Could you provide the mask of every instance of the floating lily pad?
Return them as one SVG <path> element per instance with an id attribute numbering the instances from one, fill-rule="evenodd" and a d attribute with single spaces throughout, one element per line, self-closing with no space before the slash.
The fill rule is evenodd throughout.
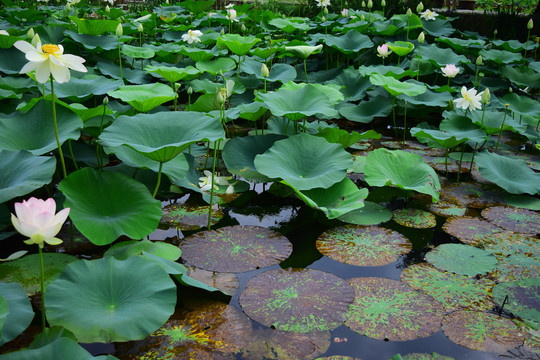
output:
<path id="1" fill-rule="evenodd" d="M 393 212 L 393 220 L 400 225 L 412 228 L 419 228 L 421 229 L 432 228 L 436 226 L 436 219 L 434 215 L 428 212 L 422 210 L 411 208 L 407 208 L 405 209 L 397 210 Z"/>
<path id="2" fill-rule="evenodd" d="M 377 225 L 388 221 L 393 218 L 392 212 L 385 207 L 379 204 L 369 201 L 364 201 L 364 207 L 354 210 L 343 215 L 338 218 L 340 220 L 347 223 L 359 225 Z"/>
<path id="3" fill-rule="evenodd" d="M 346 281 L 331 274 L 322 271 L 309 269 L 285 270 L 280 269 L 265 272 L 250 279 L 239 299 L 242 309 L 254 320 L 266 326 L 272 326 L 279 330 L 302 333 L 333 329 L 342 324 L 345 319 L 349 306 L 354 298 L 354 292 L 351 286 Z"/>
<path id="4" fill-rule="evenodd" d="M 329 331 L 317 332 L 313 332 L 305 334 L 301 333 L 293 333 L 270 329 L 261 328 L 253 331 L 253 337 L 247 347 L 242 350 L 242 359 L 288 360 L 307 359 L 311 359 L 326 352 L 329 347 L 331 342 Z"/>
<path id="5" fill-rule="evenodd" d="M 353 357 L 337 355 L 332 355 L 334 356 L 322 357 L 315 359 L 316 360 L 361 360 L 361 359 Z"/>
<path id="6" fill-rule="evenodd" d="M 172 204 L 163 208 L 163 215 L 161 222 L 171 225 L 181 230 L 188 231 L 199 229 L 208 225 L 208 216 L 209 206 L 195 206 L 184 204 Z M 212 210 L 212 214 L 211 225 L 214 225 L 223 218 L 224 214 L 220 207 Z"/>
<path id="7" fill-rule="evenodd" d="M 540 260 L 537 258 L 530 257 L 523 254 L 514 254 L 499 259 L 499 263 L 492 274 L 497 278 L 498 282 L 505 282 L 518 281 L 523 279 L 540 277 Z"/>
<path id="8" fill-rule="evenodd" d="M 538 246 L 538 238 L 508 231 L 504 231 L 496 234 L 491 235 L 482 239 L 478 243 L 483 249 L 495 255 L 499 259 L 501 259 L 511 255 L 521 254 L 532 257 L 540 257 L 540 249 Z"/>
<path id="9" fill-rule="evenodd" d="M 442 188 L 440 192 L 443 198 L 458 205 L 475 208 L 484 208 L 488 206 L 498 205 L 503 203 L 502 194 L 480 188 L 480 186 L 468 183 L 461 183 L 459 184 L 453 184 Z"/>
<path id="10" fill-rule="evenodd" d="M 429 210 L 437 215 L 444 217 L 449 217 L 453 216 L 460 217 L 464 216 L 467 210 L 467 208 L 444 201 L 440 201 L 430 204 Z"/>
<path id="11" fill-rule="evenodd" d="M 511 311 L 514 315 L 533 322 L 540 325 L 540 278 L 535 278 L 533 279 L 524 279 L 517 282 L 500 283 L 493 288 L 493 298 L 501 307 L 504 301 L 505 302 L 505 309 Z M 505 301 L 506 296 L 508 296 L 506 303 Z"/>
<path id="12" fill-rule="evenodd" d="M 286 259 L 292 253 L 292 246 L 288 239 L 274 231 L 260 227 L 252 226 L 230 226 L 214 230 L 201 232 L 184 239 L 180 246 L 183 259 L 190 264 L 206 270 L 222 272 L 242 272 L 276 264 Z"/>
<path id="13" fill-rule="evenodd" d="M 222 273 L 209 271 L 194 267 L 188 267 L 187 276 L 198 281 L 203 283 L 207 285 L 218 289 L 225 294 L 231 296 L 235 294 L 239 286 L 239 281 L 236 275 L 229 273 Z"/>
<path id="14" fill-rule="evenodd" d="M 251 322 L 241 311 L 234 307 L 220 302 L 198 300 L 198 304 L 184 308 L 179 319 L 170 320 L 162 327 L 142 341 L 117 345 L 117 352 L 122 354 L 123 358 L 136 359 L 195 359 L 199 360 L 224 359 L 235 359 L 231 355 L 247 345 L 252 335 L 252 329 Z"/>
<path id="15" fill-rule="evenodd" d="M 33 295 L 40 291 L 40 262 L 38 254 L 31 254 L 10 262 L 0 264 L 0 280 L 8 283 L 17 282 L 21 284 L 29 296 Z M 45 288 L 58 277 L 64 267 L 68 264 L 79 260 L 75 257 L 70 255 L 58 253 L 44 253 L 43 258 L 45 274 Z"/>
<path id="16" fill-rule="evenodd" d="M 434 352 L 432 353 L 412 353 L 402 356 L 399 354 L 393 356 L 390 360 L 456 360 L 455 358 L 447 356 L 444 356 Z"/>
<path id="17" fill-rule="evenodd" d="M 440 303 L 431 297 L 416 291 L 407 285 L 395 280 L 373 277 L 365 277 L 361 278 L 354 278 L 349 280 L 355 290 L 355 300 L 351 306 L 345 324 L 354 331 L 372 338 L 379 339 L 398 340 L 403 341 L 426 337 L 438 331 L 440 327 L 444 311 Z"/>
<path id="18" fill-rule="evenodd" d="M 389 264 L 395 261 L 402 255 L 409 252 L 413 247 L 406 237 L 395 231 L 381 227 L 371 226 L 366 227 L 353 225 L 346 225 L 340 227 L 334 228 L 323 233 L 317 240 L 316 245 L 318 250 L 325 255 L 336 261 L 357 266 L 379 266 Z"/>
<path id="19" fill-rule="evenodd" d="M 465 217 L 450 217 L 442 227 L 442 229 L 447 233 L 456 237 L 461 241 L 468 244 L 473 244 L 486 237 L 502 231 L 503 230 L 487 221 L 480 219 L 480 218 L 464 216 Z"/>
<path id="20" fill-rule="evenodd" d="M 501 317 L 495 314 L 469 311 L 458 311 L 445 316 L 443 320 L 442 329 L 446 336 L 454 342 L 469 349 L 486 351 L 500 353 L 515 348 L 523 343 L 523 334 L 520 333 L 518 327 L 509 319 Z"/>
<path id="21" fill-rule="evenodd" d="M 471 276 L 488 273 L 494 269 L 498 262 L 494 255 L 488 252 L 471 246 L 459 244 L 442 244 L 433 250 L 427 253 L 425 257 L 427 261 L 439 269 L 445 271 L 449 271 L 457 274 Z"/>
<path id="22" fill-rule="evenodd" d="M 1 337 L 0 346 L 14 339 L 28 327 L 34 317 L 34 312 L 23 287 L 18 283 L 8 283 L 0 282 L 0 295 L 5 302 L 5 306 L 10 311 L 6 314 L 5 321 L 2 325 L 1 332 Z"/>
<path id="23" fill-rule="evenodd" d="M 433 266 L 426 263 L 422 263 L 412 265 L 404 269 L 400 277 L 402 281 L 417 290 L 424 292 L 438 300 L 448 312 L 463 309 L 486 310 L 493 308 L 490 293 L 491 289 L 495 286 L 495 282 L 485 279 L 477 279 L 473 277 L 465 276 L 438 270 Z"/>
<path id="24" fill-rule="evenodd" d="M 145 252 L 173 261 L 175 261 L 179 259 L 181 255 L 180 249 L 176 246 L 160 241 L 152 242 L 146 239 L 139 241 L 126 241 L 115 244 L 105 252 L 104 256 L 112 256 L 120 260 L 125 260 L 132 256 L 141 255 Z"/>
<path id="25" fill-rule="evenodd" d="M 482 212 L 482 216 L 498 226 L 511 231 L 527 234 L 540 234 L 540 213 L 531 210 L 499 206 L 484 209 Z"/>

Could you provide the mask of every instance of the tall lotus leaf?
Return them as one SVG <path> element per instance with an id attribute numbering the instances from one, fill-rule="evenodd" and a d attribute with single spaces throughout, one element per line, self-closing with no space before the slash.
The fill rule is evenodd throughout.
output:
<path id="1" fill-rule="evenodd" d="M 410 131 L 411 135 L 415 136 L 420 142 L 426 143 L 432 146 L 437 146 L 432 144 L 434 142 L 443 148 L 448 149 L 452 148 L 468 140 L 467 138 L 460 137 L 459 135 L 450 133 L 436 129 L 433 129 L 431 126 L 424 122 L 414 127 Z"/>
<path id="2" fill-rule="evenodd" d="M 269 93 L 258 93 L 258 98 L 263 101 L 264 105 L 276 116 L 285 116 L 291 120 L 299 120 L 307 116 L 311 116 L 319 114 L 330 117 L 335 117 L 339 114 L 333 107 L 333 103 L 321 89 L 313 85 L 309 84 L 301 88 L 293 89 L 281 89 L 275 92 Z"/>
<path id="3" fill-rule="evenodd" d="M 486 138 L 486 134 L 481 130 L 466 117 L 464 116 L 449 116 L 442 120 L 439 126 L 441 131 L 445 132 L 454 136 L 458 139 L 467 139 L 476 142 L 483 142 Z"/>
<path id="4" fill-rule="evenodd" d="M 427 89 L 426 85 L 421 85 L 409 82 L 402 82 L 391 77 L 384 76 L 376 73 L 369 76 L 372 84 L 382 86 L 393 96 L 404 94 L 408 96 L 416 96 L 424 93 Z"/>
<path id="5" fill-rule="evenodd" d="M 480 174 L 487 180 L 492 182 L 513 194 L 527 193 L 532 195 L 540 193 L 540 175 L 529 168 L 523 160 L 517 159 L 512 159 L 492 153 L 487 152 L 483 152 L 476 155 L 475 162 L 479 168 Z"/>
<path id="6" fill-rule="evenodd" d="M 394 41 L 396 42 L 387 43 L 388 47 L 399 56 L 404 56 L 408 54 L 414 50 L 414 44 L 413 44 L 409 42 L 399 41 Z"/>
<path id="7" fill-rule="evenodd" d="M 345 99 L 348 101 L 356 101 L 364 98 L 366 91 L 371 85 L 369 79 L 359 74 L 357 70 L 351 67 L 344 70 L 342 74 L 324 84 L 335 84 L 340 86 L 340 90 L 343 94 Z"/>
<path id="8" fill-rule="evenodd" d="M 73 40 L 89 50 L 112 50 L 117 49 L 118 45 L 118 37 L 111 35 L 105 35 L 97 36 L 82 34 L 69 30 L 66 30 L 64 34 L 72 38 Z"/>
<path id="9" fill-rule="evenodd" d="M 503 65 L 518 62 L 522 59 L 522 55 L 519 53 L 512 53 L 508 51 L 492 49 L 488 50 L 484 49 L 479 52 L 482 57 L 484 61 L 489 60 L 494 62 L 499 65 Z"/>
<path id="10" fill-rule="evenodd" d="M 485 41 L 481 39 L 476 38 L 470 39 L 462 39 L 451 37 L 453 38 L 443 36 L 436 38 L 436 41 L 444 43 L 453 49 L 459 52 L 463 52 L 469 48 L 477 48 L 475 49 L 481 48 L 485 45 Z"/>
<path id="11" fill-rule="evenodd" d="M 213 0 L 207 0 L 203 1 L 199 0 L 195 1 L 193 0 L 189 0 L 187 1 L 183 1 L 179 3 L 179 5 L 187 9 L 191 12 L 195 14 L 197 14 L 210 10 L 215 3 L 215 1 Z"/>
<path id="12" fill-rule="evenodd" d="M 457 64 L 459 63 L 468 64 L 471 62 L 465 56 L 461 55 L 457 55 L 450 49 L 444 48 L 440 48 L 435 45 L 424 45 L 421 50 L 421 54 L 422 60 L 428 61 L 436 64 L 441 67 L 445 66 L 447 64 Z"/>
<path id="13" fill-rule="evenodd" d="M 372 151 L 368 156 L 364 168 L 366 182 L 371 186 L 384 186 L 393 185 L 405 190 L 414 190 L 418 192 L 431 195 L 434 202 L 438 200 L 439 196 L 440 184 L 439 179 L 433 168 L 426 164 L 420 155 L 415 154 L 400 150 L 392 151 L 383 148 Z"/>
<path id="14" fill-rule="evenodd" d="M 155 84 L 135 85 L 130 85 L 121 87 L 117 90 L 108 92 L 109 96 L 123 100 L 140 112 L 147 112 L 158 106 L 175 98 L 175 94 L 171 87 L 161 83 L 153 83 Z"/>
<path id="15" fill-rule="evenodd" d="M 0 282 L 0 295 L 5 301 L 9 311 L 2 327 L 1 328 L 1 337 L 0 346 L 14 339 L 28 327 L 34 317 L 34 312 L 30 303 L 30 301 L 23 287 L 18 282 L 8 283 Z"/>
<path id="16" fill-rule="evenodd" d="M 110 257 L 91 261 L 81 260 L 66 266 L 59 279 L 55 280 L 47 289 L 46 297 L 48 321 L 53 325 L 62 326 L 74 333 L 79 341 L 88 343 L 139 340 L 144 338 L 163 325 L 174 311 L 176 303 L 176 286 L 170 277 L 159 265 L 135 255 L 123 261 Z"/>
<path id="17" fill-rule="evenodd" d="M 283 49 L 286 51 L 284 52 L 291 53 L 295 56 L 299 57 L 301 59 L 307 59 L 310 55 L 318 53 L 322 51 L 323 47 L 323 45 L 312 46 L 304 45 L 298 45 L 296 46 L 287 46 Z"/>
<path id="18" fill-rule="evenodd" d="M 535 117 L 540 117 L 540 104 L 538 101 L 525 96 L 519 95 L 515 93 L 509 93 L 501 99 L 503 104 L 509 104 L 509 109 L 515 113 L 522 115 L 527 115 Z"/>
<path id="19" fill-rule="evenodd" d="M 100 137 L 101 143 L 107 147 L 127 146 L 137 151 L 151 159 L 163 163 L 171 160 L 186 149 L 193 143 L 200 141 L 216 141 L 225 137 L 223 128 L 217 119 L 203 113 L 193 112 L 159 112 L 154 114 L 139 114 L 133 117 L 121 116 L 110 126 L 104 130 Z"/>
<path id="20" fill-rule="evenodd" d="M 440 107 L 444 108 L 448 106 L 449 100 L 452 100 L 454 98 L 447 92 L 438 92 L 432 91 L 428 89 L 425 93 L 412 97 L 405 95 L 398 97 L 407 101 L 407 103 L 415 105 L 420 105 L 432 107 Z"/>
<path id="21" fill-rule="evenodd" d="M 308 31 L 312 28 L 309 24 L 309 19 L 300 17 L 294 17 L 284 18 L 278 17 L 280 18 L 271 19 L 268 23 L 271 25 L 276 27 L 282 31 L 286 33 L 292 33 L 296 31 L 304 32 Z"/>
<path id="22" fill-rule="evenodd" d="M 400 79 L 407 76 L 413 77 L 415 74 L 415 72 L 410 70 L 405 70 L 399 67 L 395 66 L 386 65 L 382 65 L 372 66 L 374 65 L 367 66 L 361 65 L 358 70 L 358 71 L 362 77 L 369 76 L 374 73 L 392 77 L 399 80 Z"/>
<path id="23" fill-rule="evenodd" d="M 350 121 L 365 123 L 369 123 L 376 117 L 386 117 L 392 112 L 392 102 L 390 98 L 381 96 L 376 96 L 366 101 L 361 101 L 358 105 L 348 106 L 344 106 L 339 109 L 340 114 Z"/>
<path id="24" fill-rule="evenodd" d="M 0 118 L 0 149 L 13 150 L 11 151 L 26 150 L 35 155 L 41 155 L 49 152 L 57 148 L 53 121 L 52 104 L 50 101 L 40 100 L 26 113 L 19 112 Z M 79 129 L 83 126 L 82 122 L 78 116 L 68 109 L 62 106 L 56 106 L 56 112 L 58 128 L 58 133 L 60 144 L 62 144 L 69 139 L 77 139 L 81 136 Z"/>
<path id="25" fill-rule="evenodd" d="M 198 61 L 210 60 L 211 59 L 218 55 L 218 52 L 215 52 L 211 50 L 203 49 L 192 47 L 184 46 L 180 51 L 180 53 L 191 58 L 193 60 L 197 62 Z"/>
<path id="26" fill-rule="evenodd" d="M 96 171 L 90 168 L 84 168 L 72 173 L 57 186 L 66 198 L 63 206 L 71 208 L 70 217 L 77 229 L 92 242 L 97 245 L 105 245 L 111 243 L 119 237 L 125 235 L 133 239 L 140 239 L 149 234 L 157 228 L 162 214 L 160 202 L 152 197 L 145 185 L 120 173 Z"/>
<path id="27" fill-rule="evenodd" d="M 237 55 L 242 56 L 247 55 L 250 49 L 262 40 L 260 39 L 249 36 L 242 36 L 238 34 L 225 34 L 218 37 L 217 44 L 218 47 L 226 47 L 232 52 Z"/>
<path id="28" fill-rule="evenodd" d="M 129 82 L 135 84 L 146 84 L 150 80 L 150 76 L 142 70 L 138 69 L 123 68 L 122 77 L 120 75 L 119 65 L 109 62 L 100 61 L 96 64 L 96 68 L 103 74 L 111 77 L 117 79 L 125 79 Z"/>
<path id="29" fill-rule="evenodd" d="M 328 188 L 345 178 L 347 169 L 352 166 L 352 158 L 341 145 L 328 143 L 325 139 L 302 133 L 280 141 L 276 141 L 272 147 L 262 154 L 256 156 L 254 162 L 256 170 L 262 174 L 271 178 L 281 178 L 288 184 L 298 190 L 308 190 L 316 188 Z"/>
<path id="30" fill-rule="evenodd" d="M 75 341 L 67 337 L 59 337 L 38 348 L 34 348 L 31 346 L 25 349 L 18 351 L 0 355 L 0 360 L 32 360 L 55 359 L 66 359 L 89 360 L 98 359 L 92 355 Z M 105 360 L 117 359 L 113 357 L 114 358 L 105 358 Z"/>
<path id="31" fill-rule="evenodd" d="M 326 127 L 315 136 L 324 137 L 329 143 L 334 143 L 341 144 L 345 149 L 362 139 L 368 139 L 372 138 L 376 139 L 380 139 L 381 135 L 376 132 L 372 130 L 367 131 L 361 134 L 355 131 L 350 133 L 345 130 L 337 128 Z"/>
<path id="32" fill-rule="evenodd" d="M 337 49 L 342 52 L 346 54 L 351 54 L 359 52 L 361 50 L 373 47 L 374 45 L 368 36 L 361 33 L 355 30 L 351 30 L 342 36 L 335 36 L 329 35 L 326 40 L 327 45 Z"/>
<path id="33" fill-rule="evenodd" d="M 56 169 L 56 159 L 53 157 L 35 156 L 25 151 L 16 151 L 0 150 L 0 204 L 16 197 L 25 195 L 37 189 L 46 184 L 50 183 Z"/>
<path id="34" fill-rule="evenodd" d="M 454 33 L 455 29 L 452 26 L 449 20 L 444 19 L 444 20 L 439 17 L 434 20 L 422 20 L 423 29 L 430 35 L 435 37 L 444 36 L 448 36 Z"/>
<path id="35" fill-rule="evenodd" d="M 238 117 L 250 121 L 256 121 L 264 114 L 269 110 L 264 107 L 261 102 L 256 101 L 251 103 L 242 104 L 233 109 L 238 111 Z"/>
<path id="36" fill-rule="evenodd" d="M 93 75 L 87 75 L 82 78 L 78 78 L 74 76 L 71 77 L 70 81 L 54 85 L 55 95 L 59 98 L 69 98 L 70 100 L 75 102 L 86 99 L 94 95 L 103 95 L 110 91 L 113 91 L 124 85 L 123 81 L 110 79 L 103 76 Z M 50 94 L 50 83 L 45 83 L 46 94 Z"/>
<path id="37" fill-rule="evenodd" d="M 77 26 L 79 33 L 89 35 L 98 36 L 106 32 L 114 33 L 118 25 L 118 22 L 114 20 L 108 20 L 102 19 L 98 20 L 86 19 L 81 19 L 76 16 L 69 16 L 69 19 L 74 22 Z"/>
<path id="38" fill-rule="evenodd" d="M 155 52 L 149 48 L 133 46 L 125 44 L 122 47 L 122 53 L 127 56 L 140 59 L 140 58 L 145 59 L 149 59 L 155 56 Z"/>
<path id="39" fill-rule="evenodd" d="M 153 66 L 149 65 L 145 67 L 146 71 L 157 74 L 162 77 L 166 80 L 171 83 L 177 82 L 186 78 L 191 78 L 196 75 L 200 74 L 200 71 L 192 66 L 188 66 L 185 68 L 181 68 L 169 66 Z"/>
<path id="40" fill-rule="evenodd" d="M 213 75 L 217 75 L 220 72 L 225 73 L 228 71 L 232 70 L 236 67 L 236 63 L 230 58 L 217 58 L 212 60 L 205 60 L 197 61 L 195 65 L 200 71 L 207 72 Z"/>
<path id="41" fill-rule="evenodd" d="M 344 100 L 344 95 L 340 91 L 341 86 L 337 84 L 331 83 L 322 84 L 318 83 L 313 84 L 301 83 L 297 83 L 290 81 L 282 85 L 281 90 L 286 90 L 284 89 L 292 90 L 299 89 L 303 88 L 307 86 L 311 86 L 319 90 L 326 95 L 332 104 L 334 105 Z"/>
<path id="42" fill-rule="evenodd" d="M 502 76 L 503 75 L 515 84 L 520 87 L 540 88 L 540 74 L 532 69 L 524 66 L 516 67 L 506 66 L 501 69 Z"/>

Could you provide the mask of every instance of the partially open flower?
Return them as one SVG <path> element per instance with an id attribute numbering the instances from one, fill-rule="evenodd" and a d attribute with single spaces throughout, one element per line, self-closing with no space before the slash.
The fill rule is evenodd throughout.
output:
<path id="1" fill-rule="evenodd" d="M 456 76 L 459 73 L 460 69 L 461 68 L 457 67 L 453 64 L 447 64 L 446 66 L 441 68 L 444 77 L 452 78 Z"/>
<path id="2" fill-rule="evenodd" d="M 344 9 L 341 11 L 341 15 L 344 17 L 348 17 L 348 9 L 344 8 L 346 9 Z"/>
<path id="3" fill-rule="evenodd" d="M 377 47 L 378 55 L 380 57 L 385 58 L 389 56 L 392 52 L 392 50 L 389 50 L 387 43 L 382 45 Z"/>
<path id="4" fill-rule="evenodd" d="M 319 7 L 325 7 L 325 8 L 329 6 L 330 4 L 330 0 L 316 0 L 318 8 Z"/>
<path id="5" fill-rule="evenodd" d="M 461 90 L 461 93 L 463 97 L 455 100 L 454 103 L 456 107 L 464 109 L 468 109 L 472 110 L 481 109 L 482 107 L 480 102 L 482 94 L 477 94 L 477 90 L 472 87 L 469 91 L 464 85 Z"/>
<path id="6" fill-rule="evenodd" d="M 220 176 L 217 172 L 214 177 L 214 183 L 213 181 L 214 190 L 218 190 L 218 184 L 223 186 L 227 185 L 226 193 L 229 194 L 234 192 L 234 186 L 227 182 L 233 178 L 231 177 Z M 212 174 L 209 170 L 204 170 L 204 177 L 199 177 L 199 186 L 201 191 L 207 191 L 211 190 L 212 186 Z"/>
<path id="7" fill-rule="evenodd" d="M 435 20 L 438 15 L 439 14 L 435 12 L 428 9 L 421 13 L 420 17 L 426 20 Z"/>
<path id="8" fill-rule="evenodd" d="M 230 22 L 234 21 L 238 22 L 239 20 L 236 19 L 237 15 L 237 13 L 235 9 L 231 8 L 227 10 L 227 14 L 226 17 Z"/>
<path id="9" fill-rule="evenodd" d="M 187 34 L 183 34 L 182 36 L 182 40 L 186 41 L 189 44 L 201 42 L 200 38 L 203 34 L 201 31 L 197 30 L 189 30 Z"/>

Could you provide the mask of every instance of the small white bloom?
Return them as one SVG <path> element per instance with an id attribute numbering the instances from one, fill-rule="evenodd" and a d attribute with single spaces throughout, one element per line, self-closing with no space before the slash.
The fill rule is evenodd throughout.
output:
<path id="1" fill-rule="evenodd" d="M 189 30 L 188 33 L 182 35 L 182 40 L 188 42 L 186 43 L 191 44 L 194 42 L 196 43 L 201 42 L 200 38 L 203 34 L 201 31 L 197 30 Z"/>
<path id="2" fill-rule="evenodd" d="M 227 9 L 230 9 L 234 7 L 234 4 L 230 3 L 224 7 Z"/>
<path id="3" fill-rule="evenodd" d="M 0 35 L 4 35 L 9 36 L 9 33 L 5 30 L 0 30 Z"/>
<path id="4" fill-rule="evenodd" d="M 446 66 L 441 68 L 444 77 L 452 78 L 456 76 L 459 73 L 460 69 L 461 68 L 457 67 L 453 64 L 447 64 Z"/>
<path id="5" fill-rule="evenodd" d="M 226 18 L 230 21 L 234 21 L 238 22 L 239 20 L 236 19 L 237 15 L 237 13 L 235 9 L 231 8 L 229 9 L 227 9 L 227 13 Z"/>
<path id="6" fill-rule="evenodd" d="M 421 13 L 420 17 L 426 20 L 435 20 L 438 15 L 439 14 L 435 12 L 430 10 L 429 8 Z"/>
<path id="7" fill-rule="evenodd" d="M 377 47 L 378 55 L 380 57 L 385 58 L 389 56 L 392 52 L 392 50 L 389 50 L 387 43 L 382 45 Z"/>
<path id="8" fill-rule="evenodd" d="M 212 174 L 209 170 L 204 170 L 203 172 L 205 176 L 199 178 L 199 186 L 202 191 L 207 191 L 211 190 L 212 186 Z M 217 172 L 214 177 L 214 183 L 213 181 L 214 191 L 219 189 L 217 185 L 228 186 L 227 191 L 234 192 L 234 188 L 228 181 L 232 179 L 232 177 L 219 176 Z"/>
<path id="9" fill-rule="evenodd" d="M 477 94 L 477 89 L 471 88 L 469 91 L 464 85 L 461 90 L 462 98 L 456 99 L 454 102 L 455 106 L 459 108 L 472 110 L 481 109 L 481 103 L 480 101 L 483 93 Z"/>
<path id="10" fill-rule="evenodd" d="M 318 8 L 319 7 L 326 7 L 330 6 L 330 0 L 316 0 Z"/>

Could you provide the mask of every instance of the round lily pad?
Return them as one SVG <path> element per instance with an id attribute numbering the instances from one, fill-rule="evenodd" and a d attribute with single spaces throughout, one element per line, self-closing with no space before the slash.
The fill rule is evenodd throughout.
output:
<path id="1" fill-rule="evenodd" d="M 364 207 L 354 210 L 343 215 L 338 218 L 340 220 L 347 223 L 359 225 L 377 225 L 389 221 L 392 217 L 392 212 L 385 207 L 381 205 L 374 202 L 368 201 L 364 201 Z"/>
<path id="2" fill-rule="evenodd" d="M 237 276 L 233 274 L 229 273 L 221 273 L 209 271 L 201 269 L 194 267 L 188 267 L 187 275 L 191 278 L 201 282 L 205 284 L 218 289 L 224 293 L 230 296 L 234 295 L 237 290 L 239 286 L 239 282 Z"/>
<path id="3" fill-rule="evenodd" d="M 497 225 L 507 230 L 527 234 L 540 234 L 540 213 L 531 210 L 501 206 L 496 206 L 482 210 L 482 216 Z"/>
<path id="4" fill-rule="evenodd" d="M 422 210 L 410 208 L 403 209 L 397 210 L 393 212 L 393 220 L 397 223 L 403 226 L 413 228 L 419 228 L 421 229 L 432 228 L 436 226 L 436 219 L 434 215 L 428 212 Z"/>
<path id="5" fill-rule="evenodd" d="M 501 307 L 505 300 L 508 295 L 508 298 L 504 308 L 510 311 L 515 315 L 540 325 L 540 278 L 535 278 L 531 279 L 523 279 L 517 282 L 500 283 L 493 288 L 493 298 Z"/>
<path id="6" fill-rule="evenodd" d="M 524 334 L 520 333 L 518 327 L 509 319 L 501 317 L 495 314 L 470 311 L 456 311 L 444 317 L 442 326 L 442 330 L 449 339 L 454 342 L 469 349 L 486 351 L 500 353 L 514 348 L 522 344 Z"/>
<path id="7" fill-rule="evenodd" d="M 441 304 L 430 296 L 421 293 L 398 281 L 384 278 L 368 277 L 354 278 L 349 280 L 355 291 L 355 298 L 350 308 L 345 324 L 354 331 L 372 338 L 394 340 L 411 340 L 429 336 L 439 330 L 444 312 Z"/>
<path id="8" fill-rule="evenodd" d="M 461 182 L 463 183 L 449 185 L 442 188 L 440 192 L 442 198 L 459 205 L 474 208 L 484 208 L 488 206 L 498 205 L 503 203 L 503 194 L 484 189 L 477 185 Z"/>
<path id="9" fill-rule="evenodd" d="M 495 282 L 485 279 L 479 279 L 438 270 L 433 266 L 426 263 L 421 263 L 412 265 L 404 269 L 401 275 L 401 281 L 415 289 L 426 293 L 441 302 L 446 311 L 450 311 L 464 309 L 487 310 L 493 307 L 490 294 L 491 289 L 495 286 Z"/>
<path id="10" fill-rule="evenodd" d="M 464 216 L 466 217 L 452 217 L 448 219 L 442 227 L 445 232 L 457 238 L 461 241 L 468 244 L 474 244 L 486 237 L 502 231 L 503 230 L 487 221 L 477 218 Z"/>
<path id="11" fill-rule="evenodd" d="M 455 358 L 447 356 L 444 356 L 437 353 L 413 353 L 402 356 L 402 360 L 456 360 Z"/>
<path id="12" fill-rule="evenodd" d="M 440 201 L 430 204 L 429 210 L 435 214 L 444 217 L 452 217 L 450 216 L 462 217 L 466 214 L 467 208 L 462 206 L 456 205 L 452 203 L 445 201 Z"/>
<path id="13" fill-rule="evenodd" d="M 161 222 L 171 225 L 181 230 L 187 231 L 196 230 L 207 226 L 208 222 L 208 216 L 209 206 L 194 206 L 183 204 L 172 204 L 163 208 L 163 215 Z M 221 209 L 213 209 L 212 214 L 211 225 L 215 225 L 224 215 Z"/>
<path id="14" fill-rule="evenodd" d="M 330 332 L 326 331 L 311 332 L 306 334 L 300 333 L 292 333 L 271 329 L 261 328 L 253 331 L 253 337 L 248 345 L 242 351 L 242 359 L 288 360 L 307 359 L 311 359 L 326 352 L 331 345 Z"/>
<path id="15" fill-rule="evenodd" d="M 395 231 L 381 227 L 373 226 L 368 226 L 346 225 L 340 227 L 334 228 L 327 231 L 320 235 L 316 242 L 317 249 L 325 255 L 336 261 L 357 266 L 379 266 L 389 264 L 395 261 L 402 255 L 409 252 L 413 247 L 406 237 Z"/>
<path id="16" fill-rule="evenodd" d="M 485 250 L 495 255 L 499 260 L 505 258 L 510 255 L 521 254 L 527 256 L 540 258 L 540 249 L 538 245 L 538 238 L 508 231 L 498 233 L 494 234 L 479 241 L 479 245 Z"/>
<path id="17" fill-rule="evenodd" d="M 332 355 L 334 356 L 322 357 L 315 359 L 316 360 L 361 360 L 361 359 L 353 357 L 337 355 Z"/>
<path id="18" fill-rule="evenodd" d="M 199 360 L 224 359 L 234 359 L 233 354 L 239 352 L 241 348 L 247 345 L 252 335 L 252 326 L 250 320 L 237 308 L 219 302 L 198 300 L 196 306 L 184 308 L 179 317 L 170 321 L 142 341 L 122 344 L 117 345 L 117 355 L 130 359 L 195 359 Z"/>
<path id="19" fill-rule="evenodd" d="M 242 226 L 238 225 L 198 233 L 184 239 L 180 246 L 182 253 L 182 258 L 191 265 L 207 270 L 222 272 L 243 272 L 277 264 L 286 259 L 292 252 L 292 245 L 287 238 L 276 232 L 265 228 L 254 226 Z"/>
<path id="20" fill-rule="evenodd" d="M 354 291 L 348 282 L 332 274 L 317 270 L 307 269 L 284 270 L 279 269 L 265 272 L 250 279 L 245 289 L 239 297 L 239 301 L 242 308 L 252 319 L 264 325 L 273 327 L 279 330 L 301 333 L 334 329 L 343 323 L 350 305 L 354 298 Z"/>
<path id="21" fill-rule="evenodd" d="M 427 261 L 439 269 L 445 271 L 449 271 L 457 274 L 464 275 L 473 276 L 490 272 L 495 268 L 498 262 L 495 256 L 488 252 L 471 246 L 459 244 L 442 244 L 433 250 L 427 253 L 425 257 Z"/>
<path id="22" fill-rule="evenodd" d="M 533 257 L 526 256 L 522 254 L 515 254 L 500 258 L 499 263 L 495 269 L 494 275 L 499 282 L 503 282 L 518 281 L 527 278 L 535 278 L 540 277 L 540 259 Z"/>

